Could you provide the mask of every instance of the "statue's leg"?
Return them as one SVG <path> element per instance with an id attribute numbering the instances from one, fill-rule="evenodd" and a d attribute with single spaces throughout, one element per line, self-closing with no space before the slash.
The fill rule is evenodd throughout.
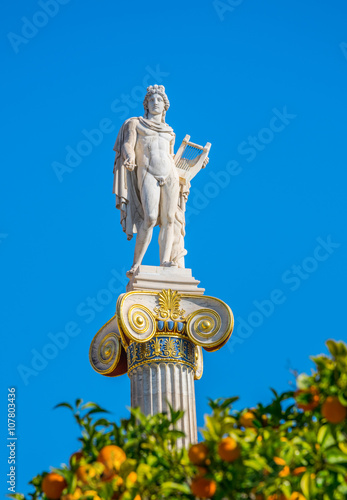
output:
<path id="1" fill-rule="evenodd" d="M 173 173 L 161 188 L 160 205 L 160 219 L 161 225 L 159 237 L 160 259 L 161 265 L 170 263 L 174 238 L 174 230 L 175 216 L 178 204 L 179 190 L 179 182 L 178 177 Z"/>
<path id="2" fill-rule="evenodd" d="M 141 263 L 152 237 L 153 229 L 157 222 L 159 210 L 160 193 L 160 189 L 155 178 L 144 169 L 142 169 L 138 174 L 138 179 L 141 197 L 141 202 L 144 214 L 144 219 L 143 223 L 139 229 L 137 234 L 135 248 L 133 265 L 130 271 L 130 274 L 134 272 Z"/>

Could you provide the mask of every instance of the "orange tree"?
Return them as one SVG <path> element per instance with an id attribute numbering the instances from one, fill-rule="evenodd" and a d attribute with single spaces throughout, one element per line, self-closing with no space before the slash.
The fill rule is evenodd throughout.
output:
<path id="1" fill-rule="evenodd" d="M 144 500 L 212 498 L 218 500 L 345 500 L 347 496 L 347 349 L 345 343 L 328 340 L 327 345 L 331 356 L 320 355 L 312 358 L 316 366 L 311 375 L 303 374 L 296 376 L 297 390 L 279 394 L 273 390 L 272 401 L 267 405 L 259 404 L 253 408 L 240 411 L 232 409 L 237 397 L 208 402 L 213 413 L 205 417 L 205 426 L 202 430 L 203 441 L 187 450 L 178 448 L 177 441 L 183 434 L 177 430 L 177 424 L 183 413 L 170 408 L 168 413 L 146 417 L 137 409 L 131 410 L 130 418 L 121 421 L 119 425 L 105 418 L 105 411 L 94 403 L 85 403 L 78 399 L 74 408 L 65 402 L 57 406 L 71 409 L 81 430 L 81 449 L 71 455 L 68 465 L 38 475 L 31 482 L 34 488 L 31 499 L 70 500 Z M 16 494 L 10 496 L 19 500 L 24 495 Z"/>

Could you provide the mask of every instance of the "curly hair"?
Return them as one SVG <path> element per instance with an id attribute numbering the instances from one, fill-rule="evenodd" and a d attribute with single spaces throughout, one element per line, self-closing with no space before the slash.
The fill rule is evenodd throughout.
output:
<path id="1" fill-rule="evenodd" d="M 144 110 L 145 110 L 144 117 L 148 119 L 148 101 L 150 97 L 154 94 L 158 94 L 163 98 L 164 104 L 164 110 L 162 114 L 162 122 L 165 123 L 165 117 L 166 113 L 170 106 L 170 103 L 168 98 L 165 92 L 165 87 L 162 85 L 155 85 L 147 87 L 147 92 L 143 102 Z"/>

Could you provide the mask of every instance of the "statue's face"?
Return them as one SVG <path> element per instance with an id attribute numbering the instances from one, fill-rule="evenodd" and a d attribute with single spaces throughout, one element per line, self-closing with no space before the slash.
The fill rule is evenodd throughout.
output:
<path id="1" fill-rule="evenodd" d="M 160 94 L 155 93 L 155 94 L 150 95 L 152 96 L 148 99 L 148 111 L 153 115 L 163 114 L 165 104 L 163 99 Z"/>

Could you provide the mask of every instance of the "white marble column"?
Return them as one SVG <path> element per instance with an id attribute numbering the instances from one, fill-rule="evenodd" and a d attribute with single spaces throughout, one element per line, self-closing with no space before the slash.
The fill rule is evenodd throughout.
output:
<path id="1" fill-rule="evenodd" d="M 192 443 L 197 442 L 197 430 L 195 401 L 194 378 L 194 370 L 186 364 L 161 362 L 159 363 L 150 363 L 142 365 L 133 369 L 129 374 L 131 382 L 131 406 L 140 408 L 143 413 L 147 415 L 153 415 L 168 410 L 167 402 L 176 410 L 180 409 L 184 411 L 184 415 L 177 425 L 177 429 L 183 431 L 187 437 L 178 440 L 178 445 L 187 447 Z"/>
<path id="2" fill-rule="evenodd" d="M 192 443 L 197 442 L 197 430 L 194 381 L 201 378 L 203 370 L 203 360 L 202 349 L 208 352 L 216 351 L 226 343 L 232 333 L 234 321 L 232 312 L 226 303 L 219 299 L 203 295 L 204 290 L 198 287 L 198 282 L 191 275 L 191 270 L 166 267 L 140 266 L 127 287 L 127 292 L 119 296 L 116 308 L 116 315 L 101 328 L 94 338 L 90 350 L 90 362 L 97 372 L 109 377 L 114 377 L 127 373 L 131 381 L 131 407 L 138 407 L 146 416 L 168 411 L 168 403 L 176 410 L 181 409 L 185 414 L 177 424 L 177 428 L 185 433 L 185 438 L 179 439 L 178 445 L 187 447 Z"/>

